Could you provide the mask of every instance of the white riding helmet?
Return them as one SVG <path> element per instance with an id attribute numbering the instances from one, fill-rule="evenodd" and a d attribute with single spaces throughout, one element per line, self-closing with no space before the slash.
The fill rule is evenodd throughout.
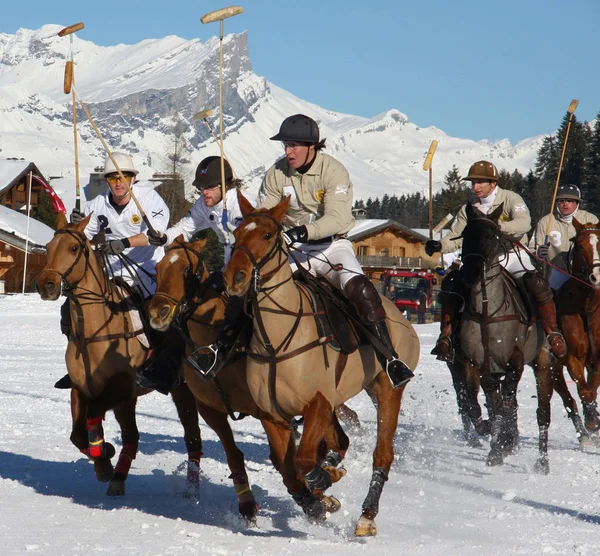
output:
<path id="1" fill-rule="evenodd" d="M 113 157 L 117 164 L 121 172 L 130 172 L 136 175 L 140 172 L 135 169 L 132 157 L 127 154 L 119 152 L 114 152 Z M 103 176 L 114 173 L 117 173 L 118 171 L 110 157 L 107 155 L 105 159 Z"/>

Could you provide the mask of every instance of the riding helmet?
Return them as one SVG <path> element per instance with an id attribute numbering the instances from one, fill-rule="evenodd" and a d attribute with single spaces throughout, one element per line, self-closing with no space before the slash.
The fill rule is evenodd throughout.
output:
<path id="1" fill-rule="evenodd" d="M 201 161 L 196 170 L 195 178 L 192 184 L 200 189 L 210 188 L 221 184 L 221 167 L 220 162 L 221 158 L 218 156 L 209 156 Z M 231 166 L 228 161 L 224 158 L 225 183 L 227 184 L 233 180 L 233 174 Z"/>
<path id="2" fill-rule="evenodd" d="M 318 124 L 311 118 L 302 114 L 297 114 L 287 118 L 283 121 L 277 134 L 269 139 L 276 141 L 292 141 L 311 144 L 317 144 L 320 138 Z"/>
<path id="3" fill-rule="evenodd" d="M 493 163 L 483 160 L 474 163 L 470 168 L 467 177 L 463 178 L 464 181 L 481 180 L 486 180 L 492 182 L 497 182 L 499 176 L 497 167 Z"/>
<path id="4" fill-rule="evenodd" d="M 575 200 L 578 202 L 582 202 L 580 190 L 576 185 L 570 184 L 565 184 L 559 186 L 557 193 L 557 199 L 570 199 Z"/>

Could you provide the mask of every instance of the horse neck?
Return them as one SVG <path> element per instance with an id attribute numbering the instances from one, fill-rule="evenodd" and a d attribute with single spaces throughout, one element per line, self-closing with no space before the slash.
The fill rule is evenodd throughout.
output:
<path id="1" fill-rule="evenodd" d="M 287 261 L 287 253 L 280 249 L 275 257 L 265 265 L 261 271 L 261 275 L 267 275 L 272 272 L 265 281 L 260 283 L 260 289 L 257 295 L 257 300 L 259 307 L 277 308 L 281 306 L 290 311 L 295 312 L 299 309 L 299 293 L 296 285 L 292 278 L 292 273 L 291 268 Z"/>
<path id="2" fill-rule="evenodd" d="M 483 306 L 483 292 L 485 289 L 485 295 L 488 305 L 487 309 L 488 314 L 497 311 L 505 302 L 506 296 L 504 282 L 501 275 L 502 267 L 496 262 L 491 267 L 485 266 L 483 272 L 483 276 L 474 286 L 470 288 L 470 294 L 471 306 L 476 312 L 481 313 Z"/>

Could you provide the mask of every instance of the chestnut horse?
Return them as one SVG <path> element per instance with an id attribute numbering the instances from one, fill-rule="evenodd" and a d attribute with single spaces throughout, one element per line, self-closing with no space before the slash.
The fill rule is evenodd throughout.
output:
<path id="1" fill-rule="evenodd" d="M 125 495 L 125 483 L 131 464 L 137 453 L 139 437 L 135 416 L 137 396 L 151 391 L 136 388 L 136 369 L 142 364 L 148 351 L 137 338 L 144 330 L 136 330 L 131 317 L 131 308 L 123 292 L 109 281 L 84 233 L 89 216 L 78 224 L 69 224 L 61 213 L 58 217 L 58 230 L 47 246 L 47 262 L 38 279 L 37 288 L 42 300 L 58 300 L 62 290 L 70 301 L 71 318 L 73 325 L 66 352 L 66 366 L 73 386 L 71 390 L 72 431 L 70 437 L 72 443 L 93 461 L 97 480 L 110 483 L 106 493 L 111 496 Z M 195 400 L 185 384 L 180 384 L 171 394 L 184 429 L 184 438 L 188 454 L 188 480 L 198 481 L 198 464 L 202 447 Z M 106 412 L 112 408 L 121 430 L 122 448 L 115 469 L 110 461 L 116 450 L 111 444 L 104 441 L 103 421 Z"/>
<path id="2" fill-rule="evenodd" d="M 274 425 L 285 435 L 289 434 L 289 422 L 296 416 L 304 416 L 304 431 L 294 458 L 296 468 L 309 486 L 331 484 L 331 479 L 317 463 L 317 449 L 333 419 L 335 408 L 365 389 L 374 401 L 377 411 L 378 430 L 370 485 L 355 532 L 357 536 L 376 535 L 375 518 L 377 514 L 380 496 L 394 457 L 393 441 L 396 430 L 404 386 L 394 390 L 386 374 L 382 369 L 370 345 L 361 346 L 347 356 L 335 351 L 328 345 L 331 339 L 320 335 L 306 287 L 294 282 L 281 227 L 290 202 L 289 196 L 270 210 L 256 209 L 238 192 L 243 219 L 234 232 L 235 244 L 231 259 L 224 271 L 224 279 L 229 295 L 248 296 L 252 303 L 253 331 L 247 362 L 247 376 L 251 395 L 262 410 L 270 415 Z M 387 322 L 394 346 L 399 356 L 412 370 L 419 360 L 419 340 L 412 327 L 389 300 L 382 299 L 387 315 Z M 339 362 L 347 357 L 345 366 Z"/>
<path id="3" fill-rule="evenodd" d="M 568 346 L 566 364 L 569 374 L 575 382 L 583 407 L 585 426 L 590 431 L 595 432 L 600 429 L 600 419 L 597 408 L 597 393 L 600 383 L 600 224 L 581 224 L 574 217 L 573 222 L 576 232 L 571 253 L 571 271 L 574 276 L 561 287 L 556 296 L 556 303 L 560 326 Z"/>
<path id="4" fill-rule="evenodd" d="M 221 440 L 238 497 L 240 513 L 248 520 L 253 521 L 258 507 L 250 489 L 243 454 L 236 445 L 228 417 L 238 420 L 233 411 L 260 419 L 269 440 L 271 461 L 281 474 L 288 491 L 309 517 L 317 517 L 323 504 L 330 513 L 340 508 L 339 503 L 335 498 L 323 496 L 322 491 L 310 492 L 297 474 L 291 458 L 286 456 L 295 450 L 293 438 L 274 424 L 269 415 L 259 408 L 250 394 L 246 377 L 246 357 L 235 360 L 220 371 L 216 377 L 208 381 L 186 363 L 183 368 L 183 375 L 196 400 L 200 414 Z M 190 356 L 197 345 L 207 345 L 215 342 L 219 327 L 223 320 L 226 300 L 208 281 L 208 274 L 201 255 L 206 239 L 187 244 L 180 235 L 168 249 L 166 255 L 157 265 L 157 290 L 148 307 L 151 327 L 164 332 L 171 326 L 178 327 L 186 342 L 186 356 Z M 323 455 L 323 464 L 338 481 L 345 473 L 344 468 L 335 468 L 344 456 L 350 442 L 336 420 L 328 432 L 330 443 L 335 446 L 335 452 Z"/>

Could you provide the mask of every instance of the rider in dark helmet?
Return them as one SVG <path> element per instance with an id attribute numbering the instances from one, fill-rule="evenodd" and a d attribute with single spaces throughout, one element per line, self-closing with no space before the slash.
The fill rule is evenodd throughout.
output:
<path id="1" fill-rule="evenodd" d="M 225 265 L 231 256 L 234 238 L 232 232 L 241 219 L 241 212 L 238 205 L 236 189 L 242 186 L 242 182 L 235 177 L 231 166 L 227 159 L 223 159 L 227 217 L 227 221 L 223 223 L 223 193 L 221 171 L 221 158 L 217 156 L 209 156 L 201 161 L 197 168 L 193 184 L 201 194 L 188 214 L 163 233 L 148 231 L 149 243 L 153 245 L 168 246 L 182 233 L 187 242 L 196 232 L 209 228 L 213 229 L 224 248 Z M 208 380 L 222 367 L 233 347 L 245 322 L 243 311 L 243 299 L 230 295 L 225 311 L 224 320 L 216 345 L 199 347 L 187 360 Z M 160 352 L 138 371 L 138 385 L 155 389 L 162 393 L 168 393 L 176 377 L 164 370 L 160 362 Z M 210 279 L 212 286 L 219 290 L 223 288 L 221 271 L 212 272 Z"/>
<path id="2" fill-rule="evenodd" d="M 323 277 L 346 295 L 365 325 L 375 337 L 379 348 L 376 352 L 379 362 L 386 371 L 393 387 L 399 387 L 407 383 L 414 375 L 410 368 L 399 359 L 392 343 L 386 323 L 386 314 L 379 294 L 358 263 L 351 243 L 347 238 L 347 233 L 354 227 L 354 219 L 352 215 L 353 187 L 347 171 L 343 165 L 332 157 L 321 152 L 325 145 L 325 139 L 321 140 L 317 123 L 311 118 L 302 114 L 297 114 L 284 119 L 278 132 L 270 140 L 281 141 L 285 156 L 278 160 L 267 172 L 259 192 L 259 208 L 272 208 L 289 195 L 292 199 L 286 216 L 284 236 L 288 244 L 295 244 L 295 256 L 303 266 L 309 267 L 313 273 Z"/>

